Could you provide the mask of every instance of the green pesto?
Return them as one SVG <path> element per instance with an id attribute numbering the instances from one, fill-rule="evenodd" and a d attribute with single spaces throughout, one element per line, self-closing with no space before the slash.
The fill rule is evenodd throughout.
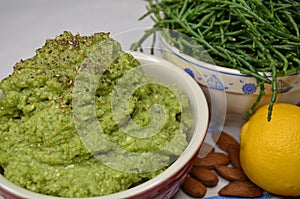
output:
<path id="1" fill-rule="evenodd" d="M 97 53 L 101 53 L 104 62 L 107 56 L 100 48 L 107 43 L 111 50 L 118 55 L 117 59 L 107 65 L 99 79 L 95 93 L 95 110 L 97 118 L 103 132 L 110 142 L 128 152 L 133 152 L 142 154 L 153 151 L 159 151 L 155 156 L 147 156 L 147 159 L 170 163 L 181 154 L 187 145 L 187 134 L 191 127 L 191 121 L 189 117 L 181 117 L 182 110 L 188 110 L 189 106 L 188 100 L 178 89 L 174 88 L 178 96 L 165 86 L 157 84 L 150 84 L 136 89 L 130 98 L 128 110 L 124 110 L 138 126 L 146 126 L 151 122 L 150 109 L 153 104 L 161 104 L 166 112 L 166 122 L 158 134 L 144 138 L 140 138 L 127 134 L 119 127 L 129 122 L 125 119 L 118 124 L 114 119 L 111 103 L 113 96 L 114 87 L 122 76 L 130 70 L 137 67 L 139 63 L 132 55 L 122 52 L 120 45 L 109 37 L 108 33 L 97 33 L 91 36 L 73 35 L 68 31 L 52 39 L 48 39 L 43 47 L 36 50 L 36 55 L 32 57 L 17 63 L 12 74 L 0 82 L 0 89 L 3 93 L 0 103 L 0 165 L 4 170 L 4 175 L 7 179 L 20 186 L 35 192 L 62 197 L 84 197 L 99 196 L 117 192 L 137 185 L 161 173 L 166 167 L 149 172 L 128 172 L 112 168 L 102 163 L 96 156 L 100 154 L 104 157 L 108 154 L 111 146 L 103 145 L 101 149 L 96 146 L 93 151 L 87 149 L 83 143 L 75 123 L 72 104 L 74 86 L 76 77 L 89 57 L 97 58 Z M 179 95 L 182 99 L 181 103 L 176 100 Z M 128 166 L 142 161 L 124 164 Z M 119 164 L 123 164 L 124 159 L 120 159 Z"/>

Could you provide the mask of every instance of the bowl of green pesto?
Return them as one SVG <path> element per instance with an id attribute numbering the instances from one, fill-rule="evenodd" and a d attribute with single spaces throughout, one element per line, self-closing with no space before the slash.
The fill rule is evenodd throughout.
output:
<path id="1" fill-rule="evenodd" d="M 90 36 L 82 36 L 68 32 L 64 32 L 52 39 L 47 39 L 44 45 L 36 51 L 34 56 L 16 63 L 12 74 L 0 81 L 0 196 L 7 198 L 36 198 L 43 199 L 66 198 L 95 198 L 99 199 L 132 198 L 171 198 L 177 191 L 198 153 L 207 131 L 209 120 L 209 113 L 206 99 L 199 85 L 187 74 L 164 59 L 137 52 L 124 52 L 119 42 L 112 39 L 108 33 L 97 33 Z"/>

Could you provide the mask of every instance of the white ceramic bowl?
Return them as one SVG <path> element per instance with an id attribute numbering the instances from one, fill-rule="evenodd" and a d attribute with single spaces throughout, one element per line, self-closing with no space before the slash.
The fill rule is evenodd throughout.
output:
<path id="1" fill-rule="evenodd" d="M 219 66 L 200 61 L 188 55 L 181 52 L 175 47 L 166 42 L 161 36 L 160 39 L 160 44 L 164 58 L 172 62 L 192 76 L 201 86 L 205 92 L 205 93 L 209 102 L 211 100 L 208 93 L 218 93 L 225 92 L 226 96 L 226 112 L 228 116 L 225 120 L 230 120 L 230 115 L 239 115 L 242 120 L 248 110 L 255 101 L 259 93 L 259 88 L 256 87 L 256 78 L 240 73 L 238 70 Z M 294 104 L 300 104 L 300 74 L 285 76 L 277 78 L 278 89 L 277 102 L 284 102 Z M 262 99 L 257 108 L 270 102 L 272 93 L 270 84 L 265 84 L 265 94 Z M 215 104 L 223 103 L 223 97 L 218 99 L 213 99 Z M 271 76 L 267 77 L 271 79 Z"/>
<path id="2" fill-rule="evenodd" d="M 148 63 L 152 63 L 151 67 L 143 67 L 146 73 L 156 78 L 160 82 L 166 84 L 175 84 L 184 91 L 184 93 L 188 96 L 192 108 L 193 124 L 193 128 L 188 146 L 179 158 L 168 168 L 162 173 L 156 177 L 142 184 L 127 190 L 113 194 L 100 197 L 93 197 L 93 199 L 139 198 L 137 199 L 146 198 L 153 198 L 157 199 L 162 198 L 171 198 L 176 193 L 179 188 L 181 183 L 189 171 L 194 159 L 198 154 L 208 128 L 209 114 L 207 102 L 205 96 L 200 87 L 191 77 L 173 64 L 165 60 L 153 56 L 135 52 L 129 52 L 140 61 L 142 65 L 147 65 Z M 62 199 L 64 198 L 44 195 L 32 192 L 13 184 L 0 175 L 0 198 L 11 199 Z"/>

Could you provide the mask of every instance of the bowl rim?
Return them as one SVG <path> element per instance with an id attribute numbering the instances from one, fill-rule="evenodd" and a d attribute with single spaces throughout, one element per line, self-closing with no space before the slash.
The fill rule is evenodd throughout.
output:
<path id="1" fill-rule="evenodd" d="M 196 91 L 192 93 L 197 102 L 196 107 L 196 111 L 201 111 L 201 119 L 194 120 L 194 132 L 192 136 L 188 145 L 184 151 L 177 159 L 177 160 L 164 171 L 155 177 L 141 184 L 126 190 L 108 195 L 92 197 L 88 197 L 85 199 L 105 199 L 126 198 L 133 197 L 148 191 L 154 189 L 158 186 L 163 182 L 173 177 L 186 166 L 189 162 L 191 162 L 194 156 L 198 155 L 202 142 L 203 142 L 208 129 L 209 119 L 209 111 L 208 104 L 205 97 L 204 93 L 201 88 L 194 79 L 182 70 L 177 67 L 172 63 L 164 59 L 155 56 L 133 51 L 125 51 L 132 55 L 138 60 L 142 59 L 148 61 L 156 63 L 161 63 L 181 75 L 183 79 L 185 79 L 191 89 Z M 0 193 L 2 191 L 11 195 L 22 198 L 29 198 L 52 199 L 77 199 L 75 198 L 69 198 L 46 195 L 38 193 L 33 192 L 26 189 L 18 186 L 7 180 L 4 176 L 0 175 Z M 79 199 L 84 199 L 82 198 L 76 198 Z"/>
<path id="2" fill-rule="evenodd" d="M 180 52 L 180 50 L 174 46 L 168 43 L 161 34 L 157 34 L 159 35 L 159 41 L 166 47 L 168 51 L 176 56 L 181 59 L 189 63 L 198 67 L 203 68 L 207 70 L 219 73 L 226 75 L 237 76 L 242 77 L 255 78 L 251 76 L 246 74 L 241 73 L 239 70 L 233 68 L 223 67 L 218 65 L 205 62 L 197 59 L 189 55 L 182 52 Z M 264 72 L 259 72 L 260 74 L 265 75 L 269 78 L 272 78 L 271 72 L 267 72 L 263 73 Z M 300 75 L 300 73 L 294 73 L 284 76 L 279 76 L 278 78 L 282 77 L 286 77 Z M 201 72 L 197 70 L 197 72 Z"/>

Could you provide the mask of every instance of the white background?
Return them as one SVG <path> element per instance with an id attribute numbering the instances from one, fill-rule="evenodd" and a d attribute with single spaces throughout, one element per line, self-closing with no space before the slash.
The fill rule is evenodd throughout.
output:
<path id="1" fill-rule="evenodd" d="M 121 42 L 127 48 L 132 42 L 136 41 L 139 37 L 134 29 L 149 29 L 152 25 L 152 21 L 148 18 L 139 22 L 139 17 L 146 13 L 146 2 L 142 0 L 0 0 L 0 80 L 12 72 L 13 66 L 21 59 L 25 59 L 34 55 L 36 49 L 42 46 L 47 38 L 53 38 L 57 35 L 61 34 L 64 30 L 70 31 L 74 34 L 78 33 L 81 35 L 90 35 L 96 32 L 110 32 L 112 36 L 120 34 L 126 34 L 126 40 Z"/>

